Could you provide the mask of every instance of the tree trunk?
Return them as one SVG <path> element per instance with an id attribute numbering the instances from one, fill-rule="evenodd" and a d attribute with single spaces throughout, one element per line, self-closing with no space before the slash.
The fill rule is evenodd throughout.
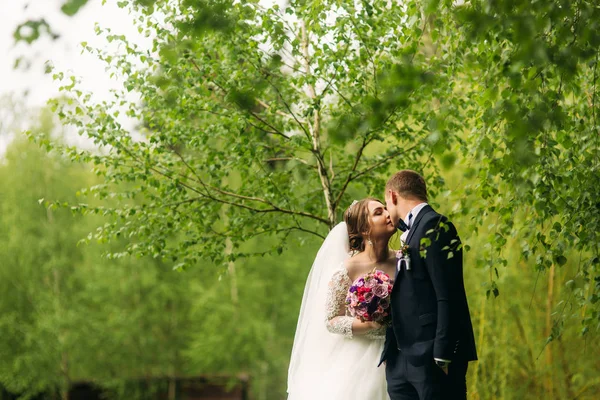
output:
<path id="1" fill-rule="evenodd" d="M 546 317 L 546 337 L 549 337 L 552 333 L 552 317 L 551 317 L 553 305 L 555 270 L 555 266 L 554 264 L 550 267 L 548 281 L 548 287 Z M 548 370 L 547 369 L 546 388 L 546 398 L 553 398 L 554 387 L 553 382 L 553 357 L 551 344 L 546 347 L 546 362 Z"/>
<path id="2" fill-rule="evenodd" d="M 260 365 L 261 373 L 260 371 L 261 376 L 261 380 L 260 385 L 258 392 L 258 400 L 267 400 L 267 396 L 268 368 L 269 367 L 267 362 L 263 361 Z"/>
<path id="3" fill-rule="evenodd" d="M 322 152 L 320 136 L 321 136 L 321 126 L 320 109 L 316 108 L 313 112 L 313 120 L 310 131 L 310 135 L 312 140 L 312 152 L 316 160 L 317 168 L 324 196 L 327 209 L 330 228 L 333 228 L 337 222 L 335 204 L 331 187 L 331 179 L 328 173 L 324 155 Z M 310 67 L 309 36 L 306 28 L 306 24 L 304 21 L 301 28 L 302 34 L 302 40 L 304 68 L 307 75 L 311 74 Z M 310 98 L 316 100 L 316 91 L 313 85 L 309 83 L 308 90 Z"/>
<path id="4" fill-rule="evenodd" d="M 565 355 L 566 351 L 565 352 L 564 344 L 560 337 L 557 339 L 560 359 L 564 375 L 564 387 L 567 394 L 567 398 L 571 399 L 575 399 L 576 397 L 571 384 L 571 379 L 573 375 L 569 367 L 568 362 Z"/>
<path id="5" fill-rule="evenodd" d="M 234 307 L 237 310 L 239 303 L 239 295 L 237 279 L 235 263 L 236 262 L 230 261 L 228 263 L 228 272 L 230 279 L 230 290 L 231 300 Z M 233 244 L 229 237 L 226 241 L 226 254 L 228 255 L 232 254 L 233 250 Z"/>
<path id="6" fill-rule="evenodd" d="M 500 367 L 497 372 L 501 374 L 499 377 L 499 396 L 503 399 L 509 399 L 511 390 L 508 385 L 508 378 L 511 365 L 510 362 L 511 353 L 507 351 L 502 351 L 498 364 Z M 510 343 L 510 339 L 513 332 L 509 335 L 507 323 L 503 323 L 501 330 L 501 343 Z M 506 319 L 506 308 L 504 300 L 506 296 L 503 296 L 493 301 L 499 301 L 500 315 L 500 319 Z"/>
<path id="7" fill-rule="evenodd" d="M 177 382 L 175 377 L 174 376 L 169 379 L 168 394 L 168 400 L 176 400 L 176 390 Z"/>
<path id="8" fill-rule="evenodd" d="M 65 333 L 59 330 L 57 333 L 57 338 L 59 343 L 60 359 L 60 368 L 63 378 L 62 387 L 60 391 L 60 396 L 61 400 L 69 400 L 69 395 L 71 383 L 69 376 L 69 364 L 68 355 L 64 348 L 65 346 Z M 52 270 L 53 281 L 54 307 L 55 316 L 58 321 L 62 320 L 63 315 L 62 311 L 61 292 L 61 272 L 56 265 Z M 54 217 L 51 209 L 47 208 L 46 212 L 48 223 L 53 224 L 54 222 Z"/>
<path id="9" fill-rule="evenodd" d="M 479 329 L 477 343 L 478 346 L 482 346 L 484 341 L 485 327 L 486 319 L 485 321 L 486 309 L 486 296 L 481 296 L 480 314 L 479 321 Z M 483 364 L 480 360 L 476 365 L 476 371 L 470 387 L 468 392 L 472 397 L 474 399 L 480 399 L 481 397 L 478 390 L 478 382 L 479 378 L 483 373 Z"/>

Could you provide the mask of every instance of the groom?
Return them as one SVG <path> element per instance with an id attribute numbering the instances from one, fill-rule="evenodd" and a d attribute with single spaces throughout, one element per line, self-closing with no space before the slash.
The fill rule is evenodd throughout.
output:
<path id="1" fill-rule="evenodd" d="M 426 184 L 422 176 L 411 170 L 402 170 L 391 177 L 387 183 L 385 197 L 388 210 L 393 223 L 404 233 L 410 261 L 402 260 L 398 263 L 396 279 L 391 297 L 392 317 L 392 326 L 388 329 L 381 362 L 385 361 L 388 392 L 392 400 L 411 400 L 466 399 L 466 375 L 468 362 L 477 359 L 473 331 L 463 281 L 462 245 L 456 229 L 448 219 L 434 211 L 428 204 Z"/>

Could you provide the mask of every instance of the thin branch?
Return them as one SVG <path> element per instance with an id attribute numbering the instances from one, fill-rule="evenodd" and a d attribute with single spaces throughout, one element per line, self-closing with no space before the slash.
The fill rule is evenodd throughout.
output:
<path id="1" fill-rule="evenodd" d="M 529 305 L 528 309 L 530 310 L 532 305 L 535 293 L 537 286 L 537 285 L 541 271 L 542 270 L 538 270 L 538 275 L 537 273 L 536 279 L 533 290 Z"/>
<path id="2" fill-rule="evenodd" d="M 329 165 L 331 177 L 331 181 L 333 181 L 335 177 L 335 171 L 333 167 L 333 155 L 331 149 L 330 150 L 330 161 Z"/>
<path id="3" fill-rule="evenodd" d="M 280 189 L 279 185 L 275 184 L 270 175 L 270 174 L 267 173 L 263 164 L 259 164 L 259 168 L 264 172 L 267 179 L 271 184 L 273 188 L 287 203 L 288 207 L 292 208 L 288 197 L 283 195 L 283 194 Z M 302 228 L 300 223 L 294 214 L 292 217 L 297 227 L 297 228 L 301 229 Z"/>
<path id="4" fill-rule="evenodd" d="M 265 77 L 265 79 L 269 84 L 276 92 L 287 110 L 297 124 L 302 130 L 308 138 L 310 137 L 309 133 L 304 125 L 296 116 L 292 110 L 291 107 L 285 99 L 279 89 L 269 78 Z M 257 66 L 250 62 L 259 72 L 261 70 Z"/>
<path id="5" fill-rule="evenodd" d="M 326 87 L 322 90 L 320 95 L 318 96 L 324 96 L 324 95 L 332 84 L 332 83 L 337 76 L 337 71 L 335 68 L 333 71 L 333 75 L 329 80 L 325 79 L 323 80 L 327 81 L 327 83 Z M 347 54 L 350 47 L 351 46 L 347 45 L 343 54 L 339 59 L 341 60 L 345 60 Z M 337 93 L 337 91 L 334 87 L 334 91 L 336 91 Z"/>
<path id="6" fill-rule="evenodd" d="M 392 117 L 396 112 L 398 107 L 394 107 L 390 113 L 377 129 L 374 129 L 366 133 L 363 139 L 363 143 L 359 149 L 356 157 L 349 173 L 334 203 L 337 208 L 349 184 L 353 180 L 388 161 L 390 159 L 396 156 L 395 154 L 386 158 L 371 168 L 358 174 L 354 176 L 353 175 L 357 168 L 363 153 L 364 149 L 370 144 L 373 139 L 368 137 L 370 134 L 375 132 L 384 128 L 387 123 Z M 415 145 L 413 148 L 417 147 L 419 145 Z"/>
<path id="7" fill-rule="evenodd" d="M 329 221 L 326 219 L 306 212 L 296 211 L 275 207 L 268 209 L 260 209 L 252 207 L 247 206 L 242 204 L 235 203 L 225 200 L 216 198 L 211 196 L 210 198 L 215 201 L 225 204 L 228 204 L 236 207 L 240 207 L 258 213 L 275 213 L 277 212 L 290 215 L 294 215 L 301 216 L 313 219 L 328 225 L 329 227 Z"/>
<path id="8" fill-rule="evenodd" d="M 204 198 L 204 196 L 199 196 L 197 197 L 190 198 L 181 201 L 164 204 L 161 206 L 164 208 L 176 208 L 181 205 L 195 202 Z"/>
<path id="9" fill-rule="evenodd" d="M 274 111 L 279 115 L 283 116 L 287 118 L 296 120 L 296 119 L 293 115 L 289 114 L 277 109 L 277 110 Z M 257 102 L 265 108 L 267 109 L 271 109 L 271 106 L 264 101 L 259 99 L 256 99 Z M 304 122 L 306 121 L 301 121 Z"/>
<path id="10" fill-rule="evenodd" d="M 265 199 L 252 196 L 246 196 L 224 190 L 205 183 L 198 175 L 195 171 L 176 150 L 172 149 L 172 150 L 182 161 L 186 166 L 196 177 L 205 190 L 209 193 L 209 189 L 225 196 L 236 198 L 242 200 L 257 202 L 265 204 L 273 208 L 271 209 L 253 209 L 259 212 L 281 212 L 287 214 L 293 214 L 315 219 L 323 222 L 328 221 L 313 214 L 285 209 L 276 205 L 270 201 Z M 206 196 L 211 198 L 216 201 L 221 201 L 215 197 L 208 194 Z"/>
<path id="11" fill-rule="evenodd" d="M 199 196 L 181 201 L 164 205 L 165 208 L 170 205 L 175 206 L 187 203 L 191 203 L 202 200 L 207 199 L 247 210 L 258 213 L 279 213 L 300 216 L 316 220 L 325 224 L 329 225 L 329 221 L 326 219 L 307 212 L 290 210 L 274 206 L 271 208 L 262 209 L 246 205 L 241 203 L 237 203 L 216 197 L 210 194 L 199 193 L 201 194 Z M 252 198 L 233 194 L 233 197 L 244 199 L 252 199 Z"/>
<path id="12" fill-rule="evenodd" d="M 304 71 L 294 66 L 287 63 L 282 60 L 281 63 L 285 66 L 289 68 L 293 71 L 302 74 L 304 74 Z M 293 53 L 292 55 L 289 51 L 285 50 L 289 55 L 290 58 L 294 58 Z M 295 61 L 297 62 L 298 61 L 294 59 L 294 61 Z"/>
<path id="13" fill-rule="evenodd" d="M 595 61 L 594 65 L 593 78 L 593 85 L 592 106 L 592 110 L 593 126 L 595 127 L 599 126 L 597 124 L 596 108 L 595 103 L 596 105 L 596 92 L 597 72 L 597 68 L 599 60 L 599 52 L 597 52 Z M 600 151 L 597 150 L 600 149 L 598 145 L 598 140 L 600 137 L 600 132 L 597 132 L 596 136 L 596 168 L 597 170 L 600 163 Z M 598 128 L 594 129 L 598 131 Z"/>
<path id="14" fill-rule="evenodd" d="M 423 27 L 421 28 L 419 36 L 417 40 L 417 46 L 415 46 L 415 50 L 411 57 L 410 61 L 411 63 L 414 61 L 414 57 L 415 57 L 418 51 L 419 47 L 418 45 L 419 45 L 421 41 L 429 20 L 429 16 L 426 16 L 425 20 L 423 24 Z"/>
<path id="15" fill-rule="evenodd" d="M 375 164 L 368 168 L 353 175 L 351 180 L 354 180 L 358 178 L 383 165 L 393 158 L 394 158 L 405 152 L 409 152 L 421 145 L 421 143 L 419 143 L 407 149 L 401 149 L 385 157 Z"/>
<path id="16" fill-rule="evenodd" d="M 268 200 L 251 196 L 247 196 L 236 194 L 238 193 L 229 192 L 213 186 L 205 184 L 205 187 L 209 188 L 223 195 L 243 200 L 252 201 L 261 203 L 266 204 L 272 207 L 277 210 L 281 210 L 280 208 Z"/>
<path id="17" fill-rule="evenodd" d="M 231 117 L 227 114 L 221 113 L 214 111 L 203 108 L 201 108 L 194 110 L 197 111 L 205 112 L 218 116 L 227 117 Z"/>
<path id="18" fill-rule="evenodd" d="M 168 146 L 167 148 L 168 148 L 179 157 L 179 158 L 186 167 L 196 178 L 199 184 L 204 182 L 202 180 L 194 168 L 192 168 L 182 155 L 172 146 Z"/>
<path id="19" fill-rule="evenodd" d="M 278 87 L 268 78 L 268 74 L 265 74 L 265 79 L 269 85 L 273 88 L 281 100 L 283 104 L 288 111 L 289 115 L 285 113 L 283 113 L 287 118 L 291 117 L 305 133 L 307 137 L 310 137 L 306 128 L 294 113 L 288 102 L 284 99 L 282 94 Z M 254 64 L 251 60 L 247 60 L 249 64 L 253 66 L 257 71 L 262 73 L 262 70 L 259 65 Z M 265 103 L 266 108 L 270 107 Z M 256 100 L 259 102 L 260 104 L 260 100 Z"/>
<path id="20" fill-rule="evenodd" d="M 332 84 L 334 77 L 333 77 L 329 79 L 323 79 L 329 84 L 325 87 L 332 87 L 335 92 L 339 95 L 350 108 L 351 110 L 355 110 L 355 108 L 353 104 L 346 98 L 336 86 Z M 361 115 L 365 115 L 363 114 L 361 113 Z M 323 90 L 322 95 L 324 92 Z"/>
<path id="21" fill-rule="evenodd" d="M 373 69 L 373 75 L 374 85 L 375 97 L 377 97 L 377 85 L 376 68 L 374 59 L 372 54 L 360 33 L 359 28 L 354 19 L 350 15 L 349 18 L 356 30 L 356 33 L 366 52 L 371 62 Z"/>
<path id="22" fill-rule="evenodd" d="M 311 168 L 318 168 L 307 161 L 299 158 L 293 157 L 277 157 L 275 158 L 270 158 L 265 160 L 265 162 L 285 161 L 297 161 L 306 165 L 310 167 Z"/>
<path id="23" fill-rule="evenodd" d="M 337 197 L 334 202 L 335 206 L 338 206 L 349 184 L 353 178 L 353 174 L 356 170 L 362 156 L 364 150 L 369 142 L 367 136 L 364 136 L 362 144 L 359 148 L 353 164 L 349 173 Z"/>
<path id="24" fill-rule="evenodd" d="M 288 232 L 296 230 L 312 234 L 322 239 L 325 239 L 325 236 L 322 235 L 317 232 L 301 227 L 287 227 L 289 228 L 284 228 L 268 230 L 257 232 L 255 234 L 251 235 L 251 237 L 255 237 L 264 234 L 274 233 L 277 234 L 284 232 Z"/>
<path id="25" fill-rule="evenodd" d="M 223 190 L 206 184 L 196 175 L 200 183 L 207 192 L 204 193 L 184 182 L 178 180 L 178 184 L 200 195 L 193 200 L 191 199 L 187 202 L 197 201 L 203 198 L 207 198 L 223 204 L 228 204 L 239 208 L 243 208 L 258 213 L 268 213 L 279 212 L 285 214 L 303 216 L 329 225 L 329 220 L 307 212 L 290 210 L 279 207 L 267 200 L 255 197 L 241 195 Z M 223 195 L 243 200 L 258 202 L 272 206 L 268 209 L 261 209 L 221 199 L 212 195 L 208 189 L 211 189 Z M 158 174 L 171 180 L 175 180 L 175 178 L 151 165 L 148 169 Z M 121 144 L 117 142 L 122 150 L 139 163 L 144 166 L 144 161 L 139 159 L 130 151 Z M 189 179 L 186 175 L 177 174 L 180 176 Z"/>
<path id="26" fill-rule="evenodd" d="M 366 135 L 369 135 L 376 132 L 381 130 L 385 128 L 385 126 L 387 123 L 395 114 L 398 109 L 398 106 L 395 106 L 392 110 L 384 120 L 379 126 L 378 128 L 370 130 L 371 131 L 366 132 Z"/>
<path id="27" fill-rule="evenodd" d="M 265 129 L 262 127 L 253 123 L 249 120 L 246 120 L 247 123 L 253 127 L 265 133 L 275 135 L 282 136 L 287 140 L 289 140 L 289 136 L 285 135 L 278 131 L 272 131 Z"/>
<path id="28" fill-rule="evenodd" d="M 283 137 L 289 141 L 289 136 L 286 135 L 278 129 L 267 122 L 250 110 L 243 107 L 238 103 L 236 103 L 240 109 L 245 111 L 253 117 L 262 123 L 270 128 L 274 132 L 267 131 L 263 129 L 266 133 L 276 134 Z M 221 85 L 214 80 L 211 80 L 211 82 L 227 95 L 228 91 Z M 192 58 L 188 58 L 192 64 L 196 69 L 196 70 L 200 72 L 200 69 L 196 62 Z"/>

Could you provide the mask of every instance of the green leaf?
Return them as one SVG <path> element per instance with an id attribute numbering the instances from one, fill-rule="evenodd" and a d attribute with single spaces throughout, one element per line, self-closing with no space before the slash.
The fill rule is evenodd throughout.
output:
<path id="1" fill-rule="evenodd" d="M 61 6 L 61 11 L 65 14 L 69 16 L 74 16 L 83 6 L 87 4 L 88 0 L 68 0 Z"/>
<path id="2" fill-rule="evenodd" d="M 451 169 L 454 165 L 457 159 L 456 155 L 453 153 L 446 153 L 441 157 L 441 161 L 442 167 L 446 170 L 447 170 Z"/>
<path id="3" fill-rule="evenodd" d="M 558 255 L 555 260 L 558 265 L 561 266 L 565 265 L 567 261 L 567 258 L 565 256 L 561 255 Z"/>

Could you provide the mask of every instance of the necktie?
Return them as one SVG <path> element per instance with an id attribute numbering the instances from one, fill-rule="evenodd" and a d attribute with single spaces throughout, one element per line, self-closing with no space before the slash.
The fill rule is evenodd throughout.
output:
<path id="1" fill-rule="evenodd" d="M 412 217 L 413 217 L 412 213 L 409 213 L 408 218 L 408 223 L 406 225 L 409 230 L 412 226 Z"/>
<path id="2" fill-rule="evenodd" d="M 397 225 L 397 229 L 401 231 L 401 232 L 405 232 L 408 228 L 405 222 L 401 219 L 399 219 Z"/>

